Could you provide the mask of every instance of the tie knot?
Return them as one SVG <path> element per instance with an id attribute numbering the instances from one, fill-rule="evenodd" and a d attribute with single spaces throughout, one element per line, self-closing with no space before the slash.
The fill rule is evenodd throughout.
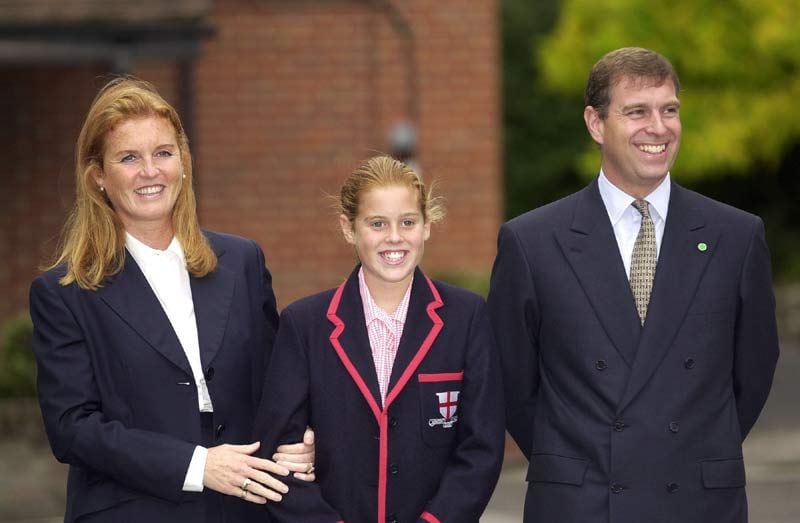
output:
<path id="1" fill-rule="evenodd" d="M 641 214 L 644 217 L 649 218 L 650 216 L 648 202 L 642 199 L 636 199 L 632 204 Z"/>

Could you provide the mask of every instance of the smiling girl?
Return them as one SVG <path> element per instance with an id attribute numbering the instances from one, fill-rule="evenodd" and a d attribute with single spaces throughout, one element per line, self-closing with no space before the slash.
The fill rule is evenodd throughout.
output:
<path id="1" fill-rule="evenodd" d="M 345 241 L 354 246 L 359 262 L 345 282 L 337 288 L 297 301 L 284 310 L 265 386 L 271 389 L 265 393 L 256 426 L 266 452 L 284 441 L 296 441 L 308 424 L 316 432 L 316 470 L 318 483 L 293 483 L 282 503 L 268 505 L 276 521 L 329 522 L 477 522 L 490 497 L 500 470 L 504 446 L 503 402 L 493 338 L 480 296 L 428 278 L 419 268 L 432 223 L 441 220 L 445 211 L 411 168 L 387 156 L 371 157 L 344 181 L 338 202 L 340 225 Z"/>

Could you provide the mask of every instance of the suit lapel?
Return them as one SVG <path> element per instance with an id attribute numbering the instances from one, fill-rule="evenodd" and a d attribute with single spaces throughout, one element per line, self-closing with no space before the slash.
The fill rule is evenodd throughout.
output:
<path id="1" fill-rule="evenodd" d="M 618 408 L 619 413 L 631 402 L 648 381 L 665 356 L 683 322 L 698 285 L 710 259 L 714 254 L 719 237 L 719 230 L 710 224 L 706 224 L 703 215 L 692 202 L 690 192 L 673 183 L 671 189 L 669 209 L 646 320 L 629 382 Z M 698 246 L 702 243 L 706 245 L 706 250 L 701 250 Z"/>
<path id="2" fill-rule="evenodd" d="M 354 381 L 361 380 L 365 388 L 362 393 L 366 392 L 379 409 L 382 404 L 377 376 L 370 346 L 359 288 L 358 279 L 358 266 L 344 284 L 337 308 L 333 312 L 342 324 L 343 329 L 337 338 L 338 342 L 347 358 L 352 363 L 353 369 L 348 368 Z"/>
<path id="3" fill-rule="evenodd" d="M 103 287 L 98 290 L 99 297 L 125 322 L 154 349 L 174 364 L 185 371 L 188 375 L 192 374 L 188 360 L 170 323 L 158 300 L 140 269 L 131 255 L 126 253 L 124 267 L 121 272 L 109 278 Z"/>
<path id="4" fill-rule="evenodd" d="M 433 326 L 433 322 L 426 312 L 426 306 L 433 300 L 425 276 L 417 268 L 413 281 L 408 311 L 402 334 L 393 366 L 388 388 L 388 392 L 394 388 L 404 371 L 409 365 L 420 348 L 425 338 Z"/>
<path id="5" fill-rule="evenodd" d="M 231 270 L 219 263 L 215 271 L 201 278 L 189 275 L 198 334 L 200 353 L 203 369 L 207 370 L 220 348 L 228 321 L 229 313 L 235 285 L 235 276 Z M 215 250 L 219 260 L 224 256 L 224 250 Z"/>
<path id="6" fill-rule="evenodd" d="M 441 296 L 431 280 L 416 268 L 411 293 L 408 313 L 392 371 L 384 409 L 388 409 L 394 400 L 402 391 L 430 349 L 444 325 L 443 321 L 436 311 L 443 306 Z"/>
<path id="7" fill-rule="evenodd" d="M 595 181 L 578 194 L 573 221 L 569 230 L 556 230 L 555 237 L 578 279 L 605 331 L 621 356 L 630 367 L 633 363 L 641 330 L 640 323 L 612 227 L 602 200 Z"/>

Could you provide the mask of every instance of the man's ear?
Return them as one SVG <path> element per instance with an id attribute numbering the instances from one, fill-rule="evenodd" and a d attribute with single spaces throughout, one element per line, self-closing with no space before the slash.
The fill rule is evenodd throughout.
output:
<path id="1" fill-rule="evenodd" d="M 601 146 L 604 142 L 604 121 L 594 107 L 590 106 L 586 106 L 584 110 L 584 119 L 586 127 L 593 140 Z"/>
<path id="2" fill-rule="evenodd" d="M 344 239 L 350 244 L 355 244 L 355 240 L 353 226 L 348 217 L 344 214 L 340 214 L 339 219 L 340 225 Z"/>

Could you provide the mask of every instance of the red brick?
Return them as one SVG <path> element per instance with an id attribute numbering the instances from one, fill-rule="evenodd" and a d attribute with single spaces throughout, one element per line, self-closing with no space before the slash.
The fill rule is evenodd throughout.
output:
<path id="1" fill-rule="evenodd" d="M 228 0 L 213 3 L 212 21 L 217 35 L 203 44 L 195 73 L 194 131 L 191 139 L 196 168 L 201 222 L 207 227 L 252 237 L 264 248 L 281 306 L 301 296 L 340 283 L 355 262 L 353 251 L 342 239 L 325 194 L 336 194 L 343 178 L 362 159 L 377 152 L 390 152 L 389 131 L 393 124 L 409 118 L 405 42 L 381 12 L 367 2 L 254 2 L 247 0 Z M 395 3 L 411 23 L 417 57 L 419 163 L 427 180 L 436 179 L 450 211 L 444 224 L 434 228 L 423 266 L 432 274 L 456 270 L 488 276 L 501 214 L 501 145 L 497 1 L 452 0 L 445 9 L 435 0 L 407 0 Z M 27 287 L 43 254 L 52 250 L 52 239 L 57 234 L 73 196 L 72 148 L 90 100 L 103 81 L 101 67 L 0 67 L 0 80 L 9 90 L 10 109 L 2 111 L 8 123 L 0 132 L 0 152 L 7 161 L 3 180 L 11 186 L 0 199 L 0 257 L 8 262 L 0 271 L 0 284 L 8 296 L 0 302 L 0 322 L 27 306 Z M 167 99 L 178 106 L 177 69 L 173 63 L 136 63 L 135 73 L 156 84 Z"/>

